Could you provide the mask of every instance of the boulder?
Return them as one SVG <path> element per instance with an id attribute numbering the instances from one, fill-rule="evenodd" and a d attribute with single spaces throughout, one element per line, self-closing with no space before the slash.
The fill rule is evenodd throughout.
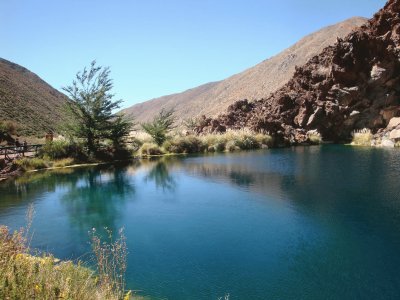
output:
<path id="1" fill-rule="evenodd" d="M 380 79 L 382 76 L 386 71 L 386 69 L 381 67 L 377 65 L 374 65 L 371 70 L 370 75 L 371 79 L 375 81 L 376 80 Z"/>
<path id="2" fill-rule="evenodd" d="M 395 117 L 391 119 L 390 120 L 388 126 L 387 124 L 387 129 L 391 129 L 396 128 L 399 124 L 400 126 L 400 117 Z"/>
<path id="3" fill-rule="evenodd" d="M 395 129 L 391 131 L 389 137 L 391 138 L 389 139 L 395 140 L 400 139 L 400 129 Z"/>
<path id="4" fill-rule="evenodd" d="M 384 147 L 389 148 L 393 148 L 395 147 L 395 143 L 389 139 L 385 138 L 383 140 L 382 138 L 381 146 Z"/>

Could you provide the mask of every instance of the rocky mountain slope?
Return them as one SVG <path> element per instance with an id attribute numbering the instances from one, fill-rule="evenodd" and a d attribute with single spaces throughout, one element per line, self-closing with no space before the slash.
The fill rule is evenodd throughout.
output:
<path id="1" fill-rule="evenodd" d="M 396 135 L 391 131 L 400 129 L 400 125 L 395 128 L 386 129 L 391 119 L 400 116 L 400 0 L 390 0 L 372 19 L 343 39 L 339 39 L 335 45 L 327 47 L 319 55 L 312 57 L 303 67 L 297 67 L 294 75 L 286 85 L 268 97 L 251 103 L 246 100 L 239 101 L 232 105 L 225 114 L 213 119 L 203 118 L 197 132 L 223 131 L 227 128 L 239 128 L 248 127 L 255 130 L 269 132 L 282 142 L 294 144 L 308 141 L 308 131 L 317 129 L 324 139 L 336 141 L 348 140 L 353 130 L 368 128 L 382 139 Z"/>
<path id="2" fill-rule="evenodd" d="M 36 135 L 41 136 L 48 131 L 56 129 L 57 126 L 65 120 L 65 114 L 63 110 L 67 97 L 53 88 L 33 73 L 26 69 L 16 64 L 0 58 L 0 120 L 10 120 L 15 122 L 19 128 L 18 132 L 23 135 Z"/>
<path id="3" fill-rule="evenodd" d="M 326 47 L 335 43 L 338 37 L 344 37 L 355 28 L 360 26 L 367 21 L 363 18 L 352 18 L 343 22 L 327 27 L 307 36 L 291 47 L 285 50 L 279 54 L 241 73 L 235 75 L 225 80 L 206 84 L 186 91 L 185 92 L 154 99 L 135 105 L 123 111 L 126 115 L 136 117 L 137 121 L 141 122 L 149 120 L 163 108 L 174 108 L 176 111 L 176 116 L 181 119 L 203 115 L 215 116 L 227 109 L 228 106 L 238 100 L 245 98 L 251 100 L 259 99 L 267 96 L 281 87 L 291 78 L 295 71 L 295 66 L 304 64 L 312 57 L 320 52 Z"/>

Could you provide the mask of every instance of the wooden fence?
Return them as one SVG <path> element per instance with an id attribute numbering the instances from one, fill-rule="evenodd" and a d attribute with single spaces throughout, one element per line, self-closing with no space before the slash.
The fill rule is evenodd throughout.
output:
<path id="1" fill-rule="evenodd" d="M 35 144 L 37 145 L 28 145 L 24 146 L 22 145 L 18 147 L 14 146 L 0 146 L 0 159 L 3 158 L 6 160 L 10 161 L 14 159 L 26 156 L 37 156 L 39 149 L 44 146 L 40 144 Z"/>

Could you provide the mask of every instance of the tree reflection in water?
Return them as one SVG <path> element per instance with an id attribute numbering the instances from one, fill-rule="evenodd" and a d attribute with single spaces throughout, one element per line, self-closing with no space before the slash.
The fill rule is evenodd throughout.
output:
<path id="1" fill-rule="evenodd" d="M 96 228 L 101 229 L 106 227 L 114 232 L 118 229 L 116 225 L 117 220 L 119 219 L 128 199 L 131 200 L 135 193 L 135 187 L 127 175 L 127 166 L 108 166 L 106 169 L 102 168 L 93 168 L 82 174 L 80 180 L 72 187 L 68 191 L 62 198 L 62 202 L 66 207 L 68 213 L 72 223 L 77 225 L 80 229 L 86 232 L 92 228 Z"/>
<path id="2" fill-rule="evenodd" d="M 164 192 L 165 191 L 169 191 L 172 192 L 175 190 L 176 186 L 176 182 L 172 176 L 170 175 L 166 164 L 164 161 L 160 160 L 155 165 L 149 172 L 145 178 L 146 181 L 154 181 L 157 188 L 162 188 Z"/>

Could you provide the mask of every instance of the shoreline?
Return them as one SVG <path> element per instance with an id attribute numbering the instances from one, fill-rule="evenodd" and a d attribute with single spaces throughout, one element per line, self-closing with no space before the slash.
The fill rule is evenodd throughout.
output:
<path id="1" fill-rule="evenodd" d="M 30 170 L 26 170 L 18 169 L 13 171 L 9 173 L 0 174 L 0 183 L 9 179 L 21 176 L 25 174 L 38 172 L 42 171 L 46 171 L 77 168 L 90 167 L 127 162 L 138 160 L 144 160 L 156 158 L 168 157 L 175 156 L 179 157 L 191 155 L 201 155 L 206 153 L 198 152 L 200 153 L 167 153 L 158 155 L 154 155 L 134 156 L 132 158 L 120 160 L 116 160 L 104 162 L 86 163 L 78 163 L 70 165 L 64 166 L 43 168 Z M 383 149 L 394 149 L 398 147 L 375 146 L 349 143 L 338 144 L 343 146 L 360 148 Z M 305 147 L 327 145 L 334 144 L 331 142 L 322 142 L 319 144 L 306 144 L 287 146 L 290 147 L 294 147 L 301 146 Z M 261 149 L 250 149 L 252 150 L 229 151 L 225 151 L 211 152 L 214 153 L 233 153 L 246 152 L 259 150 Z M 273 149 L 286 148 L 288 147 L 269 147 L 265 149 Z"/>

